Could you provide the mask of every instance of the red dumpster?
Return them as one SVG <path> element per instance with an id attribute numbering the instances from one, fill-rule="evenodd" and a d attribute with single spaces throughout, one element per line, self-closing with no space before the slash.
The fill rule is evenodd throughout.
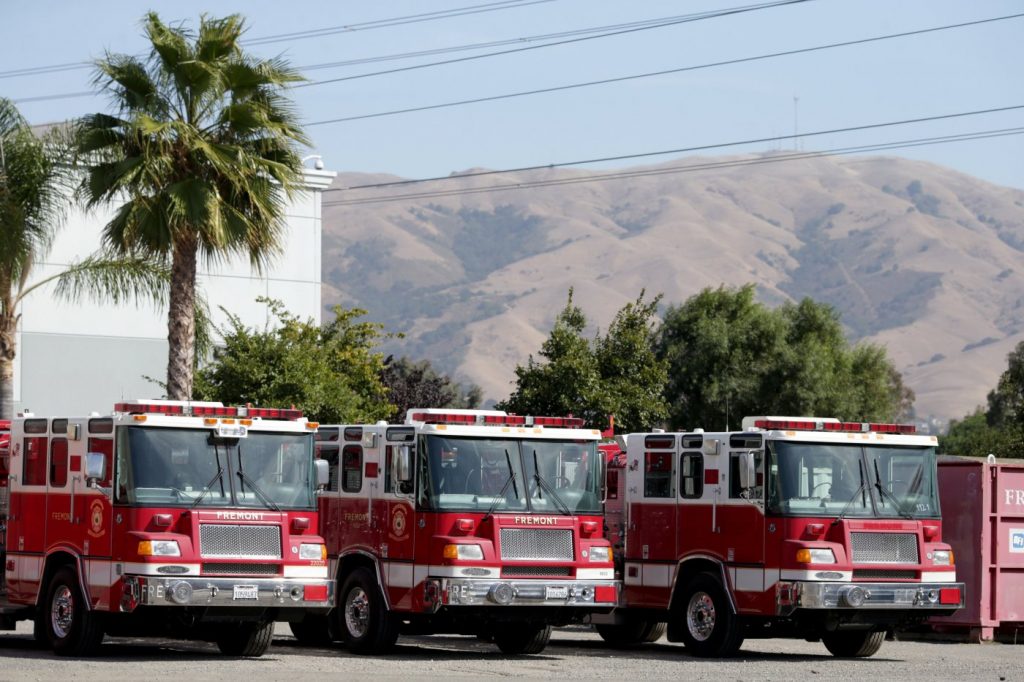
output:
<path id="1" fill-rule="evenodd" d="M 938 477 L 943 527 L 943 539 L 953 547 L 958 580 L 966 584 L 966 606 L 951 616 L 931 619 L 930 623 L 936 631 L 963 630 L 974 640 L 992 640 L 997 632 L 1013 632 L 1024 627 L 1024 460 L 939 457 Z"/>

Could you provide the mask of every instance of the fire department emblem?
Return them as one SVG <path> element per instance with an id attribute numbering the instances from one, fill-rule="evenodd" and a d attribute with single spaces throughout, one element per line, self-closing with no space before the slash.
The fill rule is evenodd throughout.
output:
<path id="1" fill-rule="evenodd" d="M 94 537 L 99 537 L 105 534 L 105 530 L 103 526 L 104 516 L 103 504 L 100 500 L 95 500 L 90 504 L 89 523 L 89 527 L 88 534 Z"/>
<path id="2" fill-rule="evenodd" d="M 407 530 L 407 517 L 405 509 L 403 506 L 396 506 L 392 513 L 391 526 L 393 535 L 396 539 L 405 537 Z"/>

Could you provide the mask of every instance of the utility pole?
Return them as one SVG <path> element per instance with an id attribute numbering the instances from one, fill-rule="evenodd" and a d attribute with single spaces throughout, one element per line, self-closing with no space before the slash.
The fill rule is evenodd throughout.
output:
<path id="1" fill-rule="evenodd" d="M 798 126 L 798 107 L 799 97 L 794 94 L 793 99 L 793 136 L 793 150 L 796 151 L 799 149 Z"/>

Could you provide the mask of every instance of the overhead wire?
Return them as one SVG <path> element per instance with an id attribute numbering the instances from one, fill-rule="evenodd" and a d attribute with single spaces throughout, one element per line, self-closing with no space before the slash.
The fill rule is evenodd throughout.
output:
<path id="1" fill-rule="evenodd" d="M 765 54 L 643 73 L 563 85 L 414 107 L 390 110 L 309 122 L 303 125 L 310 127 L 425 111 L 555 92 L 699 70 L 819 51 L 962 28 L 1024 17 L 1024 13 L 1013 14 L 941 26 L 838 42 Z"/>
<path id="2" fill-rule="evenodd" d="M 339 206 L 349 206 L 443 197 L 589 183 L 649 176 L 665 175 L 809 159 L 895 149 L 899 149 L 1010 136 L 1024 134 L 1024 127 L 988 130 L 853 146 L 814 151 L 803 151 L 744 159 L 737 159 L 663 168 L 642 169 L 565 178 L 509 183 L 482 187 L 462 188 L 395 195 L 323 202 L 322 207 Z"/>
<path id="3" fill-rule="evenodd" d="M 535 45 L 524 46 L 511 49 L 401 67 L 303 83 L 292 87 L 297 89 L 397 73 L 506 55 L 628 34 L 687 23 L 790 5 L 806 3 L 814 0 L 777 0 L 775 1 L 742 7 L 696 13 L 673 18 L 662 22 L 620 29 L 599 34 L 576 37 Z"/>
<path id="4" fill-rule="evenodd" d="M 352 24 L 280 34 L 269 35 L 239 42 L 248 45 L 259 45 L 285 41 L 319 37 L 344 32 L 351 32 L 396 26 L 448 18 L 554 2 L 556 0 L 500 0 L 502 1 L 409 15 Z M 38 75 L 90 68 L 93 62 L 82 61 L 0 71 L 0 79 L 33 75 Z M 146 55 L 136 55 L 142 58 Z"/>

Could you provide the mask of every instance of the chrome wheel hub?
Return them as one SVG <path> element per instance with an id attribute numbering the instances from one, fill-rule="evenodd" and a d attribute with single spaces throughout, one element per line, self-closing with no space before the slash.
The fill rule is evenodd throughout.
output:
<path id="1" fill-rule="evenodd" d="M 51 626 L 53 634 L 60 639 L 68 637 L 71 632 L 74 616 L 74 609 L 73 596 L 69 587 L 65 585 L 60 585 L 54 594 L 51 606 Z"/>
<path id="2" fill-rule="evenodd" d="M 686 614 L 686 623 L 689 634 L 697 641 L 706 641 L 714 631 L 716 616 L 714 602 L 706 592 L 696 592 L 691 597 L 688 604 Z"/>
<path id="3" fill-rule="evenodd" d="M 369 630 L 370 608 L 369 597 L 361 587 L 355 587 L 347 593 L 344 609 L 344 617 L 347 630 L 350 636 L 354 638 L 360 638 L 365 636 Z"/>

